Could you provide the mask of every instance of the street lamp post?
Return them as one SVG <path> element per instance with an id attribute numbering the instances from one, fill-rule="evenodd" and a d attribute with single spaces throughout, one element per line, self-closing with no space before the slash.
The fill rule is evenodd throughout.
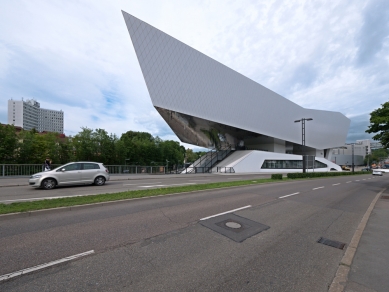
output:
<path id="1" fill-rule="evenodd" d="M 352 151 L 352 171 L 354 174 L 354 165 L 355 167 L 354 162 L 354 145 L 357 143 L 348 143 L 345 145 L 351 145 Z"/>
<path id="2" fill-rule="evenodd" d="M 303 173 L 306 173 L 306 158 L 304 154 L 305 146 L 305 122 L 313 120 L 312 118 L 301 118 L 303 119 L 293 121 L 296 123 L 301 122 L 302 124 L 302 148 L 303 166 Z"/>

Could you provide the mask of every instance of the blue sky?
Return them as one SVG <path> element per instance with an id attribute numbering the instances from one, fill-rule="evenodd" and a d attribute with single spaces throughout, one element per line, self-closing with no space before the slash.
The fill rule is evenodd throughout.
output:
<path id="1" fill-rule="evenodd" d="M 296 103 L 307 108 L 335 111 L 339 111 L 352 120 L 347 142 L 372 137 L 365 132 L 369 123 L 369 113 L 389 100 L 389 7 L 387 0 L 323 1 L 284 1 L 172 0 L 112 1 L 86 0 L 46 1 L 0 0 L 0 89 L 2 98 L 0 105 L 0 123 L 7 123 L 7 100 L 12 98 L 17 100 L 34 98 L 45 108 L 63 110 L 65 114 L 65 135 L 75 135 L 84 127 L 95 129 L 102 128 L 119 136 L 128 130 L 148 132 L 163 139 L 179 140 L 153 107 L 121 12 L 122 9 Z M 195 148 L 187 143 L 183 146 Z"/>

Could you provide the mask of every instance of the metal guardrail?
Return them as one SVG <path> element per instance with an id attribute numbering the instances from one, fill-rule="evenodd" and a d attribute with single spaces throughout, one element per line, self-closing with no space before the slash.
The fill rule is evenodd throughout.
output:
<path id="1" fill-rule="evenodd" d="M 110 174 L 120 174 L 124 173 L 131 174 L 165 174 L 166 167 L 164 166 L 137 166 L 129 165 L 131 166 L 125 165 L 105 165 L 105 166 L 108 170 Z"/>
<path id="2" fill-rule="evenodd" d="M 33 174 L 36 173 L 44 171 L 44 164 L 1 164 L 0 170 L 1 174 L 1 176 L 28 176 Z M 57 164 L 52 164 L 52 169 L 53 169 L 60 166 L 60 164 L 56 165 Z"/>
<path id="3" fill-rule="evenodd" d="M 186 168 L 179 173 L 185 174 L 202 173 L 208 173 L 212 172 L 212 168 L 210 167 L 188 167 Z"/>
<path id="4" fill-rule="evenodd" d="M 11 176 L 29 176 L 36 173 L 44 171 L 44 164 L 0 164 L 0 177 Z M 165 174 L 166 166 L 150 166 L 116 165 L 104 165 L 108 170 L 110 174 L 121 174 L 125 173 L 132 174 Z M 52 164 L 51 169 L 56 168 L 64 164 Z"/>
<path id="5" fill-rule="evenodd" d="M 235 173 L 234 168 L 232 167 L 217 167 L 217 172 L 226 173 Z"/>
<path id="6" fill-rule="evenodd" d="M 108 170 L 110 174 L 173 174 L 188 173 L 186 174 L 195 173 L 208 173 L 212 172 L 212 167 L 189 167 L 185 168 L 181 166 L 174 168 L 173 167 L 168 169 L 164 166 L 147 166 L 125 165 L 104 165 Z M 11 176 L 29 176 L 36 173 L 44 171 L 44 164 L 0 164 L 0 177 Z M 233 167 L 217 167 L 217 172 L 234 173 Z M 52 164 L 52 169 L 57 168 L 63 164 Z"/>

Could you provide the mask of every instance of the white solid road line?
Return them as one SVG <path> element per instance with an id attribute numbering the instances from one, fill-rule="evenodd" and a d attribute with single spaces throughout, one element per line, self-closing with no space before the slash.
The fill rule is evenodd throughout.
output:
<path id="1" fill-rule="evenodd" d="M 295 195 L 299 194 L 299 192 L 298 192 L 291 194 L 279 197 L 280 199 L 283 198 Z"/>
<path id="2" fill-rule="evenodd" d="M 313 190 L 315 190 L 320 189 L 325 187 L 323 186 L 321 187 L 313 188 Z"/>
<path id="3" fill-rule="evenodd" d="M 123 184 L 123 186 L 134 185 L 141 185 L 145 183 L 138 183 L 136 184 Z M 155 184 L 162 183 L 160 182 L 153 182 L 152 185 L 154 183 Z"/>
<path id="4" fill-rule="evenodd" d="M 240 210 L 244 209 L 249 208 L 252 206 L 250 205 L 243 207 L 232 210 L 225 212 L 214 215 L 200 219 L 200 221 L 206 220 L 211 218 L 226 214 L 234 212 Z"/>
<path id="5" fill-rule="evenodd" d="M 65 262 L 76 259 L 80 257 L 86 256 L 94 253 L 94 250 L 89 251 L 71 256 L 54 261 L 47 263 L 28 268 L 11 273 L 0 276 L 0 282 L 11 278 L 29 273 L 38 270 Z"/>
<path id="6" fill-rule="evenodd" d="M 333 186 L 339 185 L 341 183 L 336 183 L 338 184 L 333 184 Z"/>
<path id="7" fill-rule="evenodd" d="M 183 183 L 181 184 L 177 184 L 161 185 L 155 185 L 139 186 L 142 187 L 146 188 L 157 187 L 161 187 L 172 186 L 187 185 L 193 185 L 197 183 Z"/>
<path id="8" fill-rule="evenodd" d="M 210 179 L 206 179 L 204 180 L 189 180 L 192 181 L 210 181 Z"/>

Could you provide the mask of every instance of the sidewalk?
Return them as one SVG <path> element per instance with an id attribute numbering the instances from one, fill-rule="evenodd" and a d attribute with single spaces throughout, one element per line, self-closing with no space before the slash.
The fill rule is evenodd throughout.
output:
<path id="1" fill-rule="evenodd" d="M 376 291 L 383 292 L 389 291 L 389 270 L 388 268 L 389 262 L 389 192 L 388 189 L 377 202 L 371 214 L 368 222 L 360 240 L 356 253 L 351 266 L 345 291 L 348 292 L 371 292 Z"/>

